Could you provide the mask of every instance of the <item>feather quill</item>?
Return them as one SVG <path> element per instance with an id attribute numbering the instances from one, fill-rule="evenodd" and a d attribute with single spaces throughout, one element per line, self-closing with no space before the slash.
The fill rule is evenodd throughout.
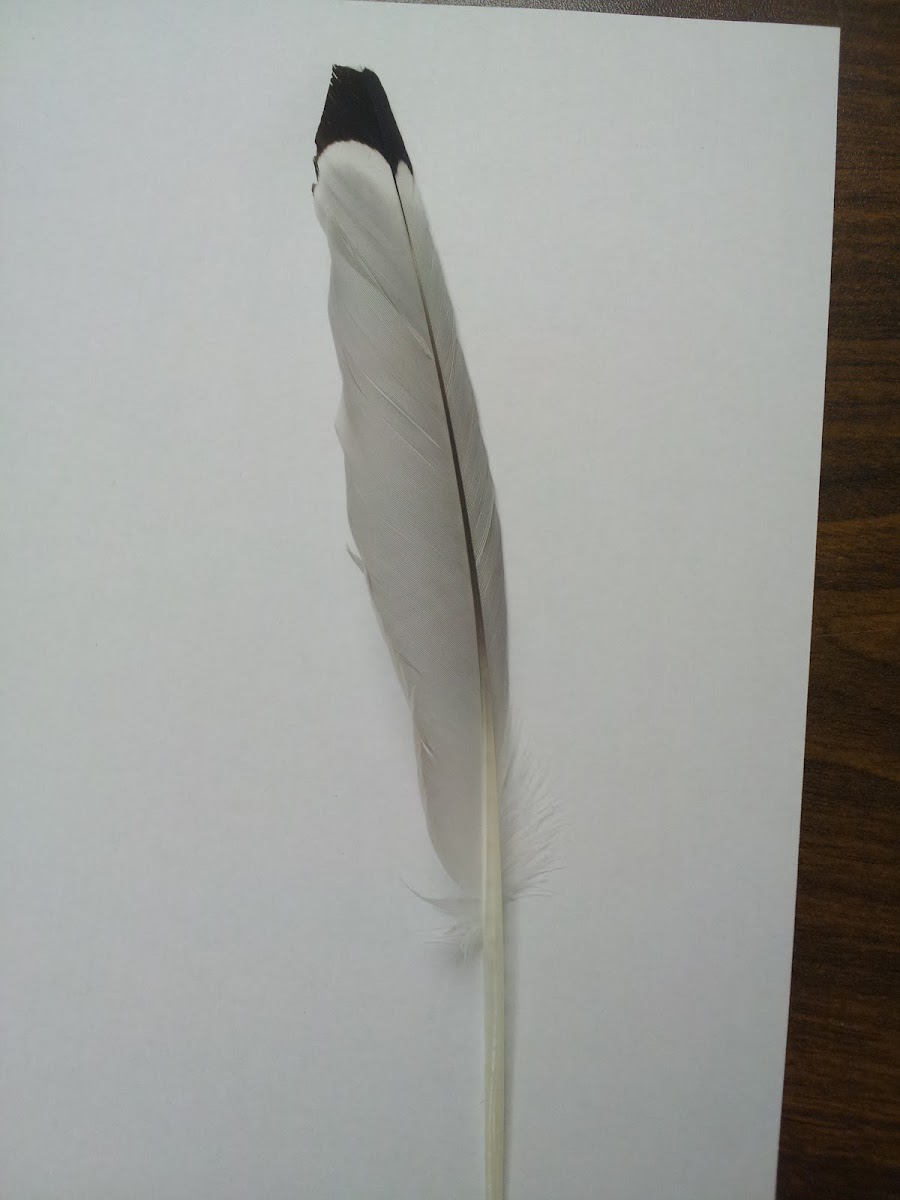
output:
<path id="1" fill-rule="evenodd" d="M 504 875 L 501 831 L 511 758 L 508 686 L 506 601 L 499 517 L 473 392 L 457 336 L 453 312 L 409 157 L 380 81 L 373 72 L 335 66 L 316 140 L 315 207 L 331 251 L 329 314 L 344 385 L 337 430 L 344 451 L 349 522 L 371 598 L 412 713 L 420 786 L 428 831 L 439 859 L 460 893 L 440 906 L 452 914 L 476 904 L 483 955 L 485 1068 L 485 1193 L 488 1200 L 502 1200 L 504 1193 Z"/>

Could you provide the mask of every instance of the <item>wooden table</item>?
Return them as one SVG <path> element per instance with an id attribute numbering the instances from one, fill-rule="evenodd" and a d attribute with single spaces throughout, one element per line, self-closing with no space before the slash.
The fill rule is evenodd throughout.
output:
<path id="1" fill-rule="evenodd" d="M 605 3 L 601 0 L 514 0 L 517 6 L 573 8 L 647 15 L 824 24 L 842 28 L 833 270 L 796 931 L 777 1200 L 900 1200 L 900 219 L 900 0 L 688 0 Z"/>
<path id="2" fill-rule="evenodd" d="M 781 1140 L 778 1200 L 896 1200 L 900 1195 L 900 572 L 900 45 L 900 5 L 889 0 L 857 0 L 846 3 L 810 2 L 757 7 L 760 15 L 842 25 L 834 246 L 815 595 L 792 994 Z"/>

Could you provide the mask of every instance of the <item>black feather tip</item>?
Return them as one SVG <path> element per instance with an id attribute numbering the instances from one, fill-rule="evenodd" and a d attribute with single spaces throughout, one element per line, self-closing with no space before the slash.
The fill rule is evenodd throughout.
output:
<path id="1" fill-rule="evenodd" d="M 358 70 L 343 66 L 334 66 L 324 108 L 316 136 L 316 161 L 328 146 L 337 142 L 354 141 L 367 145 L 382 155 L 395 174 L 400 162 L 405 162 L 411 171 L 411 163 L 384 89 L 377 75 L 369 69 Z"/>

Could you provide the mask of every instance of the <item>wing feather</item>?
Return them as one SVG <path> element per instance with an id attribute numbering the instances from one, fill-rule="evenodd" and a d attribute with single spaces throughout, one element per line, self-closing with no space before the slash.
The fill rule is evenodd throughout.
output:
<path id="1" fill-rule="evenodd" d="M 338 141 L 319 152 L 315 204 L 333 255 L 329 310 L 344 383 L 338 430 L 345 457 L 350 526 L 379 618 L 408 696 L 415 689 L 413 713 L 422 794 L 429 832 L 439 859 L 453 879 L 469 894 L 480 891 L 483 848 L 482 758 L 484 737 L 478 622 L 483 621 L 494 728 L 505 738 L 507 719 L 506 613 L 500 529 L 491 477 L 472 390 L 458 338 L 451 304 L 412 172 L 404 160 L 394 170 L 381 152 L 359 141 Z M 476 604 L 470 558 L 475 562 Z"/>

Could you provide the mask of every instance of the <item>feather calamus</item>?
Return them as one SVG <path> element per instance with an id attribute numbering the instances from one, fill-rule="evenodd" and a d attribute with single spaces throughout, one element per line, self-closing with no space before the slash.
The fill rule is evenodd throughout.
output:
<path id="1" fill-rule="evenodd" d="M 453 312 L 410 160 L 381 83 L 372 71 L 335 67 L 317 136 L 315 206 L 331 250 L 329 314 L 344 387 L 337 428 L 344 453 L 349 522 L 371 598 L 412 712 L 420 788 L 433 849 L 463 897 L 441 905 L 450 913 L 476 908 L 483 952 L 485 1065 L 485 1184 L 487 1200 L 502 1200 L 504 1193 L 504 961 L 503 902 L 517 887 L 504 886 L 504 865 L 520 830 L 510 831 L 508 802 L 511 749 L 508 691 L 506 602 L 499 517 L 473 393 L 457 335 Z"/>

